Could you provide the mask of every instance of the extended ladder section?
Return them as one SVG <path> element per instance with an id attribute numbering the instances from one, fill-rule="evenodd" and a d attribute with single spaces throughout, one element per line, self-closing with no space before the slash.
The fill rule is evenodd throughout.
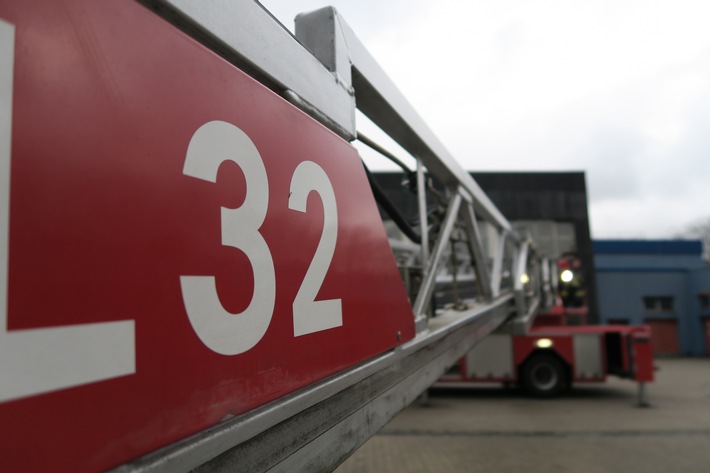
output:
<path id="1" fill-rule="evenodd" d="M 545 299 L 544 285 L 551 281 L 544 262 L 538 260 L 530 240 L 515 231 L 470 175 L 449 154 L 333 7 L 298 16 L 294 37 L 261 6 L 250 0 L 147 0 L 142 3 L 210 49 L 254 77 L 348 141 L 357 140 L 356 108 L 369 118 L 416 160 L 416 183 L 412 186 L 419 203 L 419 243 L 408 244 L 411 258 L 399 269 L 408 281 L 417 334 L 414 339 L 372 359 L 242 415 L 229 419 L 210 429 L 120 467 L 118 471 L 166 472 L 187 471 L 324 471 L 332 470 L 424 391 L 473 346 L 510 318 L 529 322 Z M 468 266 L 472 277 L 459 281 L 459 286 L 471 285 L 473 297 L 451 303 L 432 302 L 444 275 L 454 254 L 458 267 Z M 437 208 L 430 207 L 433 192 L 438 196 Z M 409 277 L 419 268 L 416 284 Z M 455 241 L 463 251 L 451 250 Z"/>

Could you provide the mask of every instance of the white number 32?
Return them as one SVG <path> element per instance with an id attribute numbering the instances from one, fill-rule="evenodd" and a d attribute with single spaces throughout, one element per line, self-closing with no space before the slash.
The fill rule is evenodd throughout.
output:
<path id="1" fill-rule="evenodd" d="M 246 180 L 246 196 L 243 204 L 235 209 L 221 207 L 221 231 L 222 245 L 239 249 L 249 258 L 254 276 L 254 290 L 248 307 L 241 314 L 233 314 L 225 310 L 218 297 L 214 276 L 180 276 L 183 299 L 190 322 L 201 341 L 212 350 L 223 355 L 236 355 L 250 350 L 261 340 L 267 330 L 274 312 L 276 288 L 275 267 L 268 245 L 259 230 L 265 219 L 268 207 L 269 191 L 267 173 L 258 150 L 246 134 L 234 125 L 221 121 L 212 121 L 201 126 L 194 134 L 189 144 L 183 171 L 185 175 L 215 183 L 220 164 L 229 159 L 241 168 Z M 306 212 L 307 199 L 311 191 L 317 192 L 322 202 L 324 210 L 324 225 L 319 243 L 293 304 L 294 337 L 342 326 L 342 299 L 315 300 L 332 260 L 337 240 L 338 217 L 335 196 L 331 182 L 323 169 L 315 162 L 305 161 L 298 165 L 292 176 L 288 206 L 295 211 Z"/>

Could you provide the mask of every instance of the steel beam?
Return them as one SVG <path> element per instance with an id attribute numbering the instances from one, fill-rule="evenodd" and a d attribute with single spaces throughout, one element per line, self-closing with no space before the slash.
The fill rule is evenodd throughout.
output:
<path id="1" fill-rule="evenodd" d="M 484 297 L 490 300 L 493 296 L 491 277 L 489 272 L 485 255 L 482 245 L 482 239 L 472 205 L 464 205 L 461 210 L 465 226 L 468 239 L 468 246 L 474 261 L 474 267 L 479 285 L 483 292 Z"/>
<path id="2" fill-rule="evenodd" d="M 418 212 L 420 223 L 421 245 L 421 251 L 422 267 L 425 268 L 429 260 L 429 231 L 428 227 L 426 193 L 424 167 L 421 159 L 417 159 L 417 169 L 416 167 L 417 185 Z"/>
<path id="3" fill-rule="evenodd" d="M 456 220 L 462 199 L 460 193 L 456 192 L 452 198 L 448 208 L 433 250 L 425 271 L 423 280 L 413 307 L 416 322 L 426 318 L 426 308 L 429 303 L 435 287 L 436 281 L 436 272 L 443 259 L 443 256 Z"/>
<path id="4" fill-rule="evenodd" d="M 496 297 L 500 294 L 502 279 L 502 273 L 503 263 L 505 256 L 505 251 L 507 243 L 507 233 L 503 232 L 500 232 L 494 257 L 491 276 L 492 292 L 493 296 Z"/>

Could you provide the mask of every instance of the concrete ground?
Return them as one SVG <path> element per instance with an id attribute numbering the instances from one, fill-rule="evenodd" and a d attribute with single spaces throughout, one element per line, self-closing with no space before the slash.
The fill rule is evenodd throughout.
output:
<path id="1" fill-rule="evenodd" d="M 611 378 L 604 384 L 579 385 L 563 397 L 552 400 L 531 399 L 515 389 L 506 390 L 499 386 L 432 390 L 427 407 L 412 404 L 337 469 L 337 473 L 390 472 L 407 473 L 442 472 L 497 472 L 554 473 L 639 472 L 710 472 L 710 359 L 657 359 L 657 380 L 646 389 L 651 406 L 647 408 L 636 407 L 636 383 Z"/>

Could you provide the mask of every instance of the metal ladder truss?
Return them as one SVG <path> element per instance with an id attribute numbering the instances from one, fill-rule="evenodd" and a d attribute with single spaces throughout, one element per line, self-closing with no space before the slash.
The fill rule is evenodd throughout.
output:
<path id="1" fill-rule="evenodd" d="M 259 4 L 251 0 L 141 0 L 142 4 L 281 95 L 348 141 L 357 139 L 355 116 L 356 107 L 416 159 L 420 222 L 427 222 L 425 172 L 442 187 L 447 205 L 437 232 L 429 236 L 428 224 L 420 225 L 422 245 L 408 245 L 418 252 L 412 260 L 421 266 L 422 279 L 412 304 L 418 336 L 391 351 L 247 413 L 119 467 L 114 471 L 164 472 L 193 471 L 331 471 L 432 384 L 479 341 L 509 319 L 530 320 L 544 298 L 543 283 L 550 281 L 546 263 L 538 261 L 529 239 L 517 233 L 473 179 L 446 150 L 335 10 L 329 7 L 296 17 L 295 38 Z M 454 308 L 431 308 L 438 275 L 451 255 L 448 249 L 453 233 L 465 245 L 474 276 L 467 283 L 476 285 L 476 298 Z"/>

